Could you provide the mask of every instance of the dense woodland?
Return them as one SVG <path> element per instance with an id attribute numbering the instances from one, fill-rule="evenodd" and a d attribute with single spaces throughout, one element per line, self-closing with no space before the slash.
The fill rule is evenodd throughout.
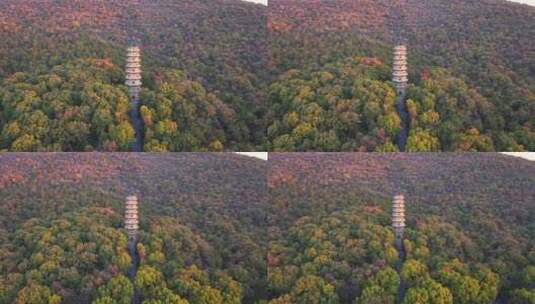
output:
<path id="1" fill-rule="evenodd" d="M 263 86 L 267 78 L 266 66 L 266 6 L 239 1 L 174 1 L 170 0 L 148 1 L 46 1 L 42 2 L 10 0 L 0 3 L 0 127 L 3 134 L 0 149 L 34 151 L 131 150 L 130 131 L 123 107 L 116 109 L 118 95 L 124 95 L 124 63 L 125 47 L 134 40 L 141 45 L 147 105 L 150 109 L 165 96 L 170 101 L 171 113 L 162 113 L 155 123 L 162 121 L 160 134 L 151 126 L 147 126 L 144 133 L 149 138 L 147 150 L 192 151 L 219 150 L 253 150 L 262 143 L 265 128 L 261 119 L 265 110 Z M 84 126 L 86 134 L 76 134 L 72 139 L 68 129 L 44 139 L 40 123 L 46 120 L 49 128 L 59 128 L 68 123 Z M 111 111 L 112 118 L 108 118 L 104 126 L 95 126 L 94 114 L 88 113 L 87 106 L 94 110 L 96 104 Z M 79 62 L 103 62 L 108 63 L 96 80 Z M 80 101 L 85 89 L 94 85 L 107 84 L 95 95 Z M 20 103 L 27 104 L 26 99 L 33 99 L 34 106 L 12 110 Z M 161 77 L 163 68 L 181 77 Z M 161 92 L 167 79 L 174 92 Z M 53 102 L 60 108 L 53 111 L 42 111 Z M 48 78 L 62 78 L 52 85 L 47 84 Z M 24 130 L 17 130 L 17 125 L 29 124 Z M 110 136 L 118 127 L 117 135 L 120 139 Z M 60 74 L 69 68 L 69 77 Z M 169 119 L 174 124 L 164 124 Z M 214 133 L 209 139 L 207 133 Z M 212 111 L 223 112 L 216 115 Z"/>
<path id="2" fill-rule="evenodd" d="M 535 165 L 529 161 L 496 154 L 392 154 L 348 153 L 326 154 L 303 153 L 295 154 L 269 153 L 268 186 L 270 195 L 269 228 L 268 280 L 270 303 L 398 303 L 483 303 L 533 303 L 535 296 L 533 288 L 535 264 L 534 203 Z M 404 263 L 400 262 L 391 223 L 392 194 L 405 194 L 407 225 L 404 242 L 406 257 Z"/>
<path id="3" fill-rule="evenodd" d="M 13 151 L 81 151 L 97 149 L 107 151 L 129 151 L 135 139 L 134 129 L 129 121 L 130 100 L 126 93 L 120 86 L 122 75 L 121 69 L 109 61 L 94 59 L 85 59 L 54 67 L 49 73 L 40 75 L 21 72 L 12 75 L 4 80 L 4 86 L 0 91 L 3 119 L 6 123 L 1 132 L 1 146 Z"/>
<path id="4" fill-rule="evenodd" d="M 534 298 L 535 245 L 534 164 L 529 161 L 499 154 L 411 154 L 329 153 L 270 154 L 269 163 L 243 156 L 203 153 L 174 155 L 152 154 L 89 154 L 3 154 L 0 159 L 0 190 L 0 303 L 130 303 L 136 289 L 145 303 L 264 303 L 266 299 L 273 303 L 396 303 L 397 298 L 403 303 L 532 303 Z M 140 268 L 134 280 L 127 279 L 127 270 L 132 263 L 123 226 L 124 199 L 133 192 L 139 196 L 141 220 L 139 245 Z M 391 225 L 391 196 L 396 193 L 405 194 L 407 225 L 404 242 L 406 257 L 400 260 Z"/>
<path id="5" fill-rule="evenodd" d="M 136 289 L 145 303 L 254 303 L 265 297 L 267 234 L 265 222 L 266 186 L 266 165 L 264 161 L 234 154 L 218 155 L 209 153 L 174 155 L 138 154 L 5 154 L 0 157 L 0 202 L 0 303 L 131 303 Z M 132 261 L 127 248 L 127 237 L 123 227 L 124 200 L 126 196 L 136 193 L 140 201 L 140 238 L 137 248 L 140 258 L 140 266 L 134 280 L 127 279 L 127 271 Z"/>
<path id="6" fill-rule="evenodd" d="M 326 65 L 322 71 L 309 73 L 291 69 L 282 78 L 281 82 L 271 85 L 268 100 L 271 106 L 273 122 L 268 127 L 267 135 L 272 144 L 271 149 L 278 151 L 292 151 L 315 150 L 327 151 L 360 150 L 365 151 L 372 150 L 391 151 L 396 150 L 394 140 L 401 127 L 401 120 L 395 108 L 396 94 L 394 89 L 384 82 L 389 76 L 389 71 L 381 61 L 355 57 L 340 64 Z"/>
<path id="7" fill-rule="evenodd" d="M 89 86 L 93 83 L 109 85 L 100 91 L 98 106 L 114 110 L 118 91 L 124 91 L 124 47 L 135 40 L 142 47 L 144 78 L 144 148 L 148 151 L 211 151 L 228 150 L 313 151 L 394 151 L 399 119 L 392 107 L 393 87 L 390 78 L 392 47 L 400 32 L 409 46 L 410 89 L 407 96 L 411 123 L 407 151 L 535 151 L 535 46 L 532 37 L 535 30 L 535 8 L 501 0 L 467 1 L 421 0 L 353 0 L 319 1 L 272 0 L 268 7 L 237 0 L 193 1 L 157 0 L 115 1 L 45 1 L 36 6 L 32 0 L 0 2 L 0 130 L 2 134 L 0 149 L 14 151 L 77 151 L 86 150 L 115 151 L 132 150 L 132 127 L 122 112 L 114 112 L 102 127 L 84 107 L 94 107 L 95 99 L 80 101 L 76 95 L 83 95 L 81 80 Z M 92 79 L 79 62 L 106 61 L 117 68 L 101 70 L 105 79 Z M 34 107 L 12 110 L 13 106 L 26 101 L 33 98 Z M 62 109 L 46 112 L 42 103 L 60 104 Z M 85 126 L 84 134 L 71 134 L 73 125 Z M 57 86 L 45 84 L 48 78 L 63 78 Z M 64 78 L 58 70 L 70 69 L 72 77 Z M 42 132 L 47 129 L 64 129 L 44 137 Z"/>
<path id="8" fill-rule="evenodd" d="M 366 112 L 360 104 L 376 94 L 372 87 L 362 93 L 354 88 L 361 82 L 370 80 L 367 74 L 375 72 L 375 65 L 369 66 L 369 73 L 362 73 L 351 82 L 346 77 L 347 62 L 361 62 L 362 58 L 384 65 L 386 71 L 391 70 L 392 47 L 400 31 L 405 39 L 409 52 L 409 68 L 411 87 L 408 93 L 412 124 L 407 145 L 407 151 L 511 151 L 535 149 L 534 119 L 535 115 L 535 44 L 532 38 L 535 30 L 535 7 L 497 0 L 471 1 L 370 0 L 308 1 L 274 0 L 269 2 L 268 17 L 270 64 L 278 77 L 268 89 L 268 124 L 278 130 L 271 137 L 268 129 L 268 146 L 271 150 L 282 151 L 286 149 L 305 151 L 330 149 L 325 147 L 326 138 L 340 150 L 385 151 L 386 136 L 391 130 L 383 126 L 371 127 L 367 124 L 378 116 L 376 111 Z M 340 132 L 340 125 L 325 124 L 323 114 L 328 117 L 336 115 L 359 117 L 352 125 L 362 134 Z M 307 114 L 291 125 L 286 124 L 280 132 L 280 119 L 295 112 Z M 393 88 L 389 74 L 370 78 L 381 82 L 383 86 Z M 322 83 L 311 83 L 310 80 L 328 72 L 333 79 Z M 303 124 L 309 124 L 308 141 L 304 143 L 302 137 Z M 390 108 L 390 98 L 383 98 L 382 108 Z"/>
<path id="9" fill-rule="evenodd" d="M 234 110 L 211 93 L 206 92 L 200 83 L 187 80 L 179 70 L 161 70 L 155 75 L 154 91 L 143 91 L 142 98 L 144 102 L 140 109 L 140 113 L 144 123 L 145 129 L 144 139 L 145 143 L 144 151 L 181 151 L 190 149 L 197 150 L 208 149 L 212 151 L 222 151 L 228 137 L 239 136 L 238 132 L 233 134 L 240 123 Z M 247 126 L 242 126 L 245 132 Z"/>

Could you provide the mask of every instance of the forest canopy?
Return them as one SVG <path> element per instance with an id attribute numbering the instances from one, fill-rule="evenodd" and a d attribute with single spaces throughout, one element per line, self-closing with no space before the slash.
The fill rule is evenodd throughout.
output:
<path id="1" fill-rule="evenodd" d="M 85 59 L 54 67 L 47 74 L 16 73 L 4 80 L 4 85 L 0 90 L 0 109 L 1 121 L 8 122 L 2 126 L 0 148 L 15 151 L 82 151 L 93 150 L 116 151 L 129 151 L 134 140 L 134 130 L 129 121 L 130 101 L 125 89 L 122 85 L 123 75 L 120 68 L 107 60 Z"/>
<path id="2" fill-rule="evenodd" d="M 532 272 L 535 266 L 533 234 L 534 210 L 533 199 L 535 193 L 531 186 L 535 179 L 533 162 L 496 154 L 466 153 L 456 154 L 442 153 L 438 154 L 310 153 L 270 153 L 268 179 L 270 205 L 269 216 L 268 287 L 270 303 L 492 303 L 498 301 L 509 303 L 531 303 L 534 297 Z M 392 223 L 392 198 L 393 194 L 404 194 L 406 225 L 403 242 L 403 255 L 396 244 Z"/>
<path id="3" fill-rule="evenodd" d="M 87 73 L 78 62 L 99 60 L 107 62 L 122 70 L 125 64 L 125 48 L 133 43 L 141 47 L 143 95 L 141 99 L 142 109 L 144 128 L 128 126 L 130 114 L 95 128 L 87 113 L 55 126 L 57 118 L 44 113 L 51 122 L 46 122 L 39 109 L 20 109 L 15 114 L 10 107 L 22 100 L 0 95 L 0 128 L 3 132 L 0 149 L 10 151 L 126 151 L 139 146 L 148 151 L 375 151 L 390 152 L 404 149 L 411 152 L 452 151 L 535 151 L 535 80 L 533 31 L 535 8 L 500 0 L 484 0 L 476 3 L 464 0 L 397 1 L 377 0 L 304 1 L 272 0 L 268 6 L 237 0 L 192 1 L 143 0 L 127 4 L 122 1 L 45 1 L 38 7 L 31 1 L 5 0 L 0 5 L 0 92 L 13 90 L 12 81 L 23 74 L 30 79 L 18 79 L 24 83 L 40 86 L 37 96 L 44 104 L 52 102 L 47 98 L 55 90 L 42 85 L 39 81 L 59 66 L 70 67 L 74 75 Z M 391 80 L 392 46 L 402 40 L 408 47 L 409 90 L 406 95 L 392 94 L 395 89 Z M 111 70 L 105 72 L 112 81 L 99 92 L 111 96 L 123 91 L 124 75 L 117 80 Z M 78 81 L 94 81 L 86 78 L 71 78 L 61 80 L 82 94 Z M 403 97 L 411 116 L 393 107 L 399 97 Z M 50 128 L 62 129 L 49 136 L 43 138 L 43 131 Z M 61 98 L 54 100 L 71 109 L 72 102 Z M 159 102 L 170 112 L 156 114 Z M 29 120 L 29 128 L 20 127 L 21 120 Z M 143 143 L 132 144 L 133 138 L 143 138 Z M 162 91 L 164 82 L 173 87 Z"/>
<path id="4" fill-rule="evenodd" d="M 31 1 L 8 1 L 0 3 L 0 108 L 0 130 L 4 130 L 0 150 L 17 151 L 132 151 L 134 135 L 128 107 L 115 108 L 117 101 L 108 99 L 120 99 L 128 104 L 128 99 L 117 92 L 127 92 L 123 85 L 126 47 L 134 42 L 141 46 L 144 95 L 145 114 L 164 98 L 175 106 L 173 113 L 156 115 L 162 132 L 157 132 L 152 125 L 141 131 L 147 138 L 145 142 L 148 151 L 187 151 L 256 150 L 265 138 L 262 116 L 265 108 L 262 88 L 267 80 L 266 57 L 266 6 L 240 1 L 183 1 L 179 3 L 168 0 L 128 2 L 118 1 L 43 1 L 38 7 Z M 93 122 L 95 106 L 79 99 L 94 82 L 106 84 L 93 89 L 111 111 L 104 121 Z M 100 61 L 113 68 L 103 68 L 98 79 L 92 79 L 84 64 L 78 63 Z M 174 87 L 175 92 L 162 94 L 160 86 L 164 69 L 181 76 L 166 80 Z M 20 90 L 37 92 L 25 96 L 40 105 L 35 108 L 19 107 L 14 114 L 12 107 L 29 102 L 23 100 Z M 83 113 L 54 114 L 43 111 L 51 103 L 67 111 L 83 111 Z M 44 83 L 60 69 L 69 69 L 69 77 Z M 74 107 L 92 106 L 87 110 L 71 109 Z M 179 136 L 173 129 L 174 124 L 181 128 Z M 19 125 L 27 122 L 29 127 Z M 68 88 L 73 92 L 64 92 Z"/>
<path id="5" fill-rule="evenodd" d="M 449 154 L 389 153 L 272 153 L 268 162 L 234 154 L 203 153 L 153 154 L 109 153 L 15 154 L 0 155 L 0 171 L 9 173 L 0 176 L 0 275 L 0 303 L 129 303 L 137 296 L 147 303 L 344 303 L 416 303 L 488 303 L 498 301 L 529 304 L 534 295 L 532 286 L 535 263 L 533 252 L 534 190 L 534 164 L 530 161 L 500 154 L 476 153 Z M 135 277 L 129 277 L 133 256 L 129 253 L 123 216 L 125 197 L 134 193 L 139 197 L 140 230 L 136 248 L 139 265 Z M 404 193 L 407 226 L 399 248 L 392 225 L 392 194 Z"/>
<path id="6" fill-rule="evenodd" d="M 0 188 L 0 303 L 131 303 L 134 297 L 139 296 L 143 303 L 255 303 L 265 297 L 267 232 L 265 224 L 266 184 L 266 169 L 264 161 L 234 154 L 190 153 L 173 154 L 89 153 L 72 153 L 51 154 L 45 153 L 15 154 L 11 153 L 0 156 Z M 134 194 L 139 197 L 140 220 L 139 239 L 136 245 L 140 265 L 134 278 L 129 277 L 133 261 L 124 227 L 124 208 L 125 197 Z"/>
<path id="7" fill-rule="evenodd" d="M 366 92 L 352 95 L 343 69 L 354 57 L 367 57 L 372 62 L 382 62 L 385 73 L 372 79 L 393 90 L 389 73 L 392 69 L 392 47 L 402 39 L 408 48 L 409 89 L 405 97 L 410 115 L 406 151 L 533 151 L 535 147 L 534 127 L 535 107 L 535 71 L 534 67 L 535 47 L 531 34 L 535 26 L 535 8 L 503 1 L 487 0 L 473 2 L 461 0 L 449 1 L 438 0 L 424 1 L 412 0 L 399 2 L 384 0 L 298 1 L 274 0 L 269 3 L 268 11 L 269 49 L 274 68 L 275 82 L 268 89 L 268 113 L 277 113 L 267 116 L 269 149 L 277 151 L 329 151 L 335 147 L 339 150 L 391 151 L 395 148 L 389 142 L 397 137 L 361 123 L 376 120 L 376 112 L 354 106 L 350 115 L 361 119 L 351 121 L 352 128 L 359 131 L 342 133 L 338 124 L 314 123 L 309 127 L 302 126 L 293 134 L 287 134 L 288 126 L 280 123 L 283 118 L 305 110 L 305 105 L 297 112 L 294 105 L 300 101 L 292 91 L 305 92 L 307 88 L 312 88 L 308 103 L 313 102 L 325 111 L 327 119 L 331 118 L 330 107 L 341 97 L 354 104 L 359 99 L 367 103 L 370 95 Z M 331 81 L 310 85 L 307 81 L 328 73 L 334 77 Z M 343 125 L 347 120 L 346 109 L 340 109 L 336 121 Z M 384 108 L 391 108 L 391 99 L 383 96 L 378 104 Z M 302 129 L 308 130 L 306 144 L 301 137 Z M 369 78 L 361 75 L 351 75 L 353 81 Z M 289 104 L 293 97 L 294 106 L 281 107 L 284 101 Z M 394 116 L 387 118 L 389 124 L 394 123 Z"/>

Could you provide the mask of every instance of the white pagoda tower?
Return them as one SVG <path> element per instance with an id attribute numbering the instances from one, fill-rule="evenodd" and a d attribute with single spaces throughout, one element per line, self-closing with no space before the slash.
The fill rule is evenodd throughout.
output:
<path id="1" fill-rule="evenodd" d="M 127 233 L 128 237 L 130 241 L 137 241 L 138 223 L 138 201 L 137 196 L 129 196 L 126 198 L 125 211 L 125 229 Z"/>
<path id="2" fill-rule="evenodd" d="M 393 69 L 393 81 L 396 87 L 396 90 L 399 95 L 404 94 L 407 86 L 408 81 L 407 62 L 407 49 L 406 45 L 401 44 L 394 46 Z"/>
<path id="3" fill-rule="evenodd" d="M 405 225 L 405 203 L 404 196 L 400 194 L 393 196 L 392 219 L 392 224 L 394 231 L 396 239 L 396 245 L 400 248 L 402 244 Z"/>
<path id="4" fill-rule="evenodd" d="M 141 87 L 142 84 L 141 79 L 141 65 L 140 48 L 137 46 L 132 46 L 127 48 L 126 63 L 126 78 L 125 85 L 128 87 L 130 96 L 133 100 L 138 100 Z"/>

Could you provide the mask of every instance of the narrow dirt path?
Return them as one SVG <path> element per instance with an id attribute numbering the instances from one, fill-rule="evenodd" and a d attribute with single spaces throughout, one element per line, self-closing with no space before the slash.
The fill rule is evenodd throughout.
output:
<path id="1" fill-rule="evenodd" d="M 406 291 L 407 287 L 401 278 L 401 268 L 406 259 L 406 253 L 403 244 L 402 244 L 398 247 L 399 257 L 399 261 L 397 265 L 396 270 L 400 276 L 400 283 L 398 287 L 397 297 L 396 302 L 397 304 L 401 304 L 402 303 L 405 296 Z"/>
<path id="2" fill-rule="evenodd" d="M 136 141 L 133 148 L 133 152 L 143 152 L 143 122 L 141 118 L 140 110 L 141 104 L 141 100 L 139 99 L 134 99 L 132 102 L 132 106 L 131 117 L 132 121 L 135 131 Z"/>
<path id="3" fill-rule="evenodd" d="M 140 261 L 139 260 L 139 255 L 137 251 L 137 241 L 135 240 L 129 240 L 128 246 L 130 255 L 132 260 L 132 265 L 128 271 L 128 276 L 132 283 L 134 284 L 136 276 Z M 141 304 L 141 296 L 134 286 L 134 295 L 132 299 L 132 304 Z"/>
<path id="4" fill-rule="evenodd" d="M 410 128 L 410 121 L 406 104 L 406 93 L 401 93 L 396 101 L 396 107 L 398 114 L 401 119 L 401 129 L 396 139 L 396 143 L 400 152 L 405 152 L 406 148 L 407 140 Z"/>

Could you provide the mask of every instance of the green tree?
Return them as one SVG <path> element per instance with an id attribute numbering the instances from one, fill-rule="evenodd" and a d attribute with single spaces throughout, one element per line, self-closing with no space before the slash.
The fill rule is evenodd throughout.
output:
<path id="1" fill-rule="evenodd" d="M 151 289 L 161 286 L 164 282 L 163 275 L 158 270 L 153 267 L 144 265 L 140 267 L 136 275 L 135 282 L 135 286 L 141 293 L 146 294 L 150 294 Z"/>
<path id="2" fill-rule="evenodd" d="M 522 288 L 524 289 L 516 289 L 511 292 L 510 303 L 515 304 L 534 304 L 535 302 L 535 292 L 531 290 L 526 289 Z"/>
<path id="3" fill-rule="evenodd" d="M 361 296 L 357 299 L 356 304 L 365 304 L 367 303 L 372 304 L 395 304 L 395 297 L 392 295 L 387 293 L 384 289 L 377 285 L 370 285 L 364 289 Z"/>
<path id="4" fill-rule="evenodd" d="M 444 264 L 439 272 L 439 280 L 450 289 L 453 295 L 454 302 L 463 304 L 468 303 L 486 303 L 494 301 L 497 295 L 499 282 L 497 275 L 485 267 L 475 270 L 473 275 L 478 278 L 472 277 L 468 266 L 464 264 L 457 259 L 455 259 L 450 262 Z"/>
<path id="5" fill-rule="evenodd" d="M 426 266 L 420 262 L 416 260 L 412 259 L 408 259 L 403 265 L 401 269 L 400 275 L 402 280 L 407 284 L 411 286 L 415 286 L 425 280 L 429 277 L 428 271 Z"/>
<path id="6" fill-rule="evenodd" d="M 330 284 L 326 282 L 321 278 L 313 275 L 308 275 L 300 278 L 296 283 L 296 284 L 292 290 L 291 294 L 296 303 L 305 304 L 303 303 L 320 304 L 331 304 L 338 303 L 338 297 L 335 292 L 335 287 Z"/>
<path id="7" fill-rule="evenodd" d="M 129 279 L 122 275 L 113 278 L 105 285 L 101 287 L 97 290 L 98 299 L 103 299 L 107 298 L 112 299 L 114 303 L 121 304 L 126 304 L 131 303 L 134 292 L 133 286 Z"/>
<path id="8" fill-rule="evenodd" d="M 118 146 L 120 150 L 124 151 L 128 151 L 132 149 L 132 147 L 135 142 L 135 131 L 131 124 L 125 121 L 121 123 L 117 126 L 112 128 L 110 134 L 110 139 L 115 142 Z"/>
<path id="9" fill-rule="evenodd" d="M 413 287 L 408 289 L 404 299 L 403 300 L 403 304 L 422 304 L 431 303 L 429 297 L 428 292 L 423 288 L 417 287 Z"/>
<path id="10" fill-rule="evenodd" d="M 16 301 L 17 304 L 40 304 L 44 303 L 49 304 L 59 304 L 61 301 L 61 297 L 52 293 L 49 288 L 36 284 L 32 283 L 19 291 Z"/>
<path id="11" fill-rule="evenodd" d="M 426 279 L 415 287 L 409 288 L 405 297 L 403 303 L 418 303 L 441 304 L 453 304 L 453 297 L 451 293 L 448 289 L 444 287 L 440 284 L 430 278 Z"/>
<path id="12" fill-rule="evenodd" d="M 411 130 L 409 136 L 407 140 L 407 144 L 406 148 L 407 152 L 435 152 L 440 150 L 440 146 L 438 138 L 434 136 L 427 131 L 421 129 Z"/>

